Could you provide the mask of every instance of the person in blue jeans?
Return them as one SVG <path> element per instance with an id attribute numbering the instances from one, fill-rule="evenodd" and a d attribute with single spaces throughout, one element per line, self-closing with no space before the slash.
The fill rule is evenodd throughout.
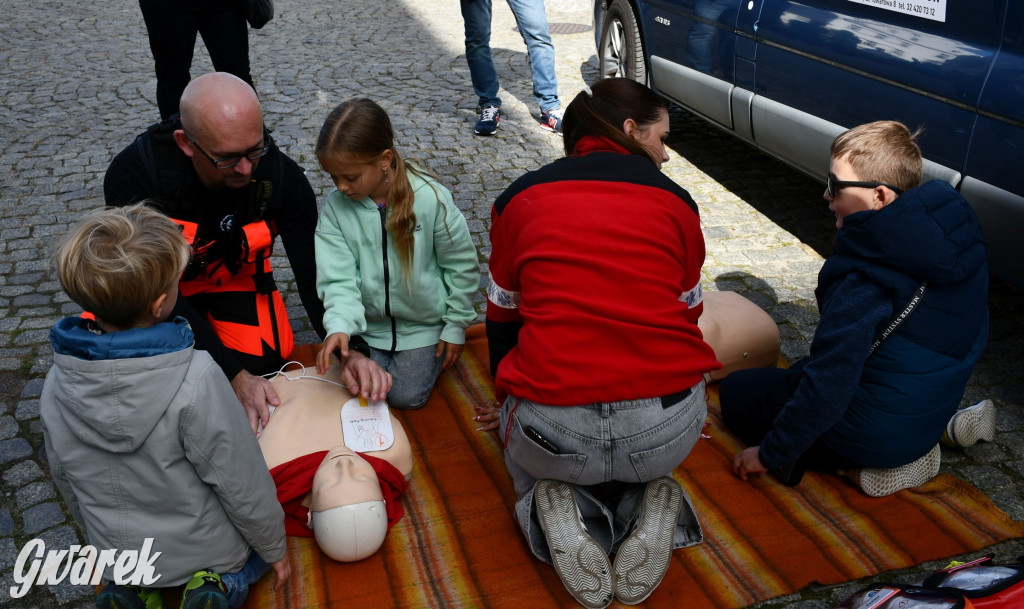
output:
<path id="1" fill-rule="evenodd" d="M 557 83 L 554 60 L 555 52 L 548 26 L 543 0 L 508 0 L 527 48 L 532 73 L 534 97 L 540 108 L 542 128 L 558 133 L 562 132 L 562 108 L 557 92 Z M 479 99 L 480 118 L 475 125 L 474 132 L 479 135 L 491 135 L 497 130 L 501 112 L 501 100 L 498 96 L 499 82 L 490 47 L 492 8 L 491 0 L 460 0 L 461 10 L 465 25 L 465 41 L 466 55 L 474 90 Z"/>
<path id="2" fill-rule="evenodd" d="M 652 594 L 671 565 L 673 550 L 699 544 L 704 537 L 689 497 L 671 475 L 697 443 L 707 412 L 703 374 L 722 367 L 696 324 L 705 307 L 700 274 L 706 251 L 697 206 L 690 194 L 659 171 L 668 158 L 664 140 L 671 129 L 665 101 L 648 88 L 628 78 L 602 79 L 578 94 L 566 109 L 564 142 L 566 157 L 523 175 L 499 196 L 492 207 L 488 269 L 487 337 L 497 397 L 503 400 L 498 417 L 505 462 L 516 493 L 515 515 L 531 552 L 540 560 L 552 564 L 570 595 L 587 609 L 603 609 L 615 601 L 636 605 Z"/>

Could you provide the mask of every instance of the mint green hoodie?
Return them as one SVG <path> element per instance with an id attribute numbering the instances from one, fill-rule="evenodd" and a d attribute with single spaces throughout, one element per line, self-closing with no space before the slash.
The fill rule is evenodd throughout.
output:
<path id="1" fill-rule="evenodd" d="M 415 195 L 414 212 L 416 217 L 415 242 L 411 282 L 407 283 L 393 241 L 384 228 L 385 214 L 370 197 L 357 201 L 336 190 L 329 195 L 318 222 L 315 238 L 318 294 L 325 304 L 324 326 L 328 335 L 341 332 L 351 336 L 362 335 L 369 345 L 378 349 L 400 351 L 436 345 L 440 339 L 453 344 L 465 343 L 465 329 L 477 317 L 472 305 L 473 296 L 479 285 L 479 266 L 476 250 L 463 215 L 453 202 L 450 192 L 431 178 L 407 171 Z"/>

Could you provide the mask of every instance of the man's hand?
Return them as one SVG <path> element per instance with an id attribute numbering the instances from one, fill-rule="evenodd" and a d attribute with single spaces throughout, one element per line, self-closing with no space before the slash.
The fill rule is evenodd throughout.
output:
<path id="1" fill-rule="evenodd" d="M 261 423 L 264 427 L 268 423 L 270 416 L 269 406 L 280 406 L 280 399 L 271 382 L 264 378 L 253 375 L 242 369 L 231 381 L 231 386 L 242 405 L 252 428 L 255 433 Z"/>
<path id="2" fill-rule="evenodd" d="M 392 375 L 384 370 L 371 359 L 356 351 L 352 351 L 342 364 L 341 375 L 342 382 L 350 391 L 354 395 L 362 394 L 367 400 L 378 401 L 383 400 L 392 387 Z"/>
<path id="3" fill-rule="evenodd" d="M 438 343 L 435 354 L 435 358 L 445 355 L 445 360 L 443 364 L 443 369 L 447 369 L 457 362 L 463 351 L 464 345 L 449 343 L 442 340 Z"/>
<path id="4" fill-rule="evenodd" d="M 330 366 L 330 356 L 335 350 L 340 348 L 343 366 L 349 358 L 349 336 L 344 333 L 333 333 L 327 337 L 316 359 L 316 367 L 318 374 L 323 375 Z"/>
<path id="5" fill-rule="evenodd" d="M 275 573 L 276 579 L 274 587 L 274 591 L 280 591 L 291 576 L 291 568 L 289 559 L 287 553 L 281 560 L 273 563 L 271 565 Z"/>
<path id="6" fill-rule="evenodd" d="M 759 475 L 768 471 L 761 462 L 759 458 L 759 446 L 752 446 L 742 451 L 735 456 L 733 462 L 733 470 L 736 475 L 744 481 L 748 480 L 748 476 L 753 475 Z"/>

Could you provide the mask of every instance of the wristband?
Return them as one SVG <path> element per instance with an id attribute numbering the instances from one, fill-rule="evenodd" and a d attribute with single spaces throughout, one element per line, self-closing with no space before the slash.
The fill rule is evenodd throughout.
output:
<path id="1" fill-rule="evenodd" d="M 350 350 L 354 350 L 369 358 L 371 355 L 370 348 L 367 342 L 360 336 L 355 336 L 350 339 L 349 346 Z M 341 359 L 339 354 L 339 361 Z"/>

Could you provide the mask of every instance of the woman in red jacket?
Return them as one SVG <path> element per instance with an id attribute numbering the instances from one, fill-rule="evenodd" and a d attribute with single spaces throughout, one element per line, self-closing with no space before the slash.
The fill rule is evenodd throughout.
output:
<path id="1" fill-rule="evenodd" d="M 500 431 L 517 496 L 516 514 L 533 553 L 553 565 L 570 593 L 586 607 L 607 607 L 613 597 L 626 604 L 636 604 L 651 594 L 666 572 L 672 550 L 701 542 L 702 533 L 688 497 L 670 475 L 689 453 L 699 437 L 706 414 L 703 374 L 720 366 L 696 325 L 702 310 L 701 269 L 706 251 L 693 197 L 660 172 L 670 122 L 664 102 L 646 87 L 627 79 L 607 79 L 580 93 L 566 110 L 563 126 L 566 157 L 519 178 L 496 200 L 492 212 L 487 319 L 492 371 L 500 394 L 507 395 L 500 412 Z"/>

